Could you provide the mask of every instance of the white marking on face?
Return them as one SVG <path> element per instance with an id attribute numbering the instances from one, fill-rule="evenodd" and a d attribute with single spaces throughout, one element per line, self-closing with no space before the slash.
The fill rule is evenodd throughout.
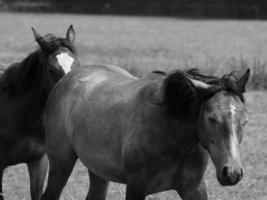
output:
<path id="1" fill-rule="evenodd" d="M 236 107 L 232 105 L 230 105 L 231 116 L 232 115 L 234 117 L 236 111 Z"/>
<path id="2" fill-rule="evenodd" d="M 231 118 L 232 128 L 232 133 L 230 137 L 230 151 L 233 157 L 234 158 L 238 158 L 239 156 L 239 152 L 237 148 L 238 144 L 238 142 L 236 130 L 235 123 L 234 121 L 236 112 L 236 107 L 232 105 L 230 105 Z"/>
<path id="3" fill-rule="evenodd" d="M 210 85 L 198 80 L 193 79 L 189 78 L 188 78 L 195 86 L 201 88 L 206 89 L 210 87 Z"/>
<path id="4" fill-rule="evenodd" d="M 238 140 L 236 135 L 235 133 L 231 139 L 230 138 L 231 146 L 231 152 L 232 156 L 234 159 L 238 159 L 239 157 L 239 151 L 237 147 L 238 145 Z"/>
<path id="5" fill-rule="evenodd" d="M 67 53 L 62 53 L 56 56 L 58 64 L 62 67 L 65 73 L 68 73 L 71 69 L 71 67 L 74 61 L 74 58 L 72 57 Z"/>

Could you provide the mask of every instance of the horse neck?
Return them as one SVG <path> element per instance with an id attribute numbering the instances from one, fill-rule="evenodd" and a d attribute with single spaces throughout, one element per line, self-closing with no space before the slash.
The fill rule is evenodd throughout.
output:
<path id="1" fill-rule="evenodd" d="M 169 145 L 170 148 L 175 152 L 182 152 L 182 150 L 190 149 L 198 143 L 197 124 L 195 121 L 186 121 L 173 118 L 168 120 L 168 126 L 169 132 L 168 130 L 167 138 Z"/>
<path id="2" fill-rule="evenodd" d="M 162 82 L 158 82 L 160 83 L 146 85 L 137 97 L 137 107 L 141 106 L 142 113 L 140 116 L 143 121 L 148 121 L 149 123 L 148 127 L 150 133 L 148 137 L 147 142 L 153 141 L 153 143 L 163 151 L 167 151 L 173 154 L 181 153 L 182 154 L 185 149 L 193 147 L 194 145 L 198 143 L 197 124 L 197 119 L 190 119 L 183 120 L 176 117 L 167 112 L 166 107 L 161 104 L 162 100 L 162 97 L 160 92 L 161 88 Z M 141 101 L 144 104 L 140 104 Z"/>
<path id="3" fill-rule="evenodd" d="M 31 100 L 33 101 L 31 102 L 36 102 L 38 104 L 43 104 L 45 103 L 48 96 L 48 94 L 44 86 L 42 85 L 38 85 L 38 86 L 30 88 L 28 92 L 29 96 L 32 96 Z"/>
<path id="4" fill-rule="evenodd" d="M 44 67 L 42 63 L 41 64 L 40 59 L 39 59 L 35 62 L 31 63 L 26 70 L 23 66 L 19 66 L 22 67 L 16 72 L 18 73 L 22 73 L 26 71 L 30 74 L 24 74 L 24 77 L 21 78 L 25 80 L 23 81 L 29 81 L 24 79 L 28 79 L 33 78 L 30 82 L 30 84 L 26 82 L 24 82 L 24 83 L 26 87 L 21 89 L 22 92 L 17 91 L 19 96 L 24 99 L 24 104 L 25 108 L 29 111 L 28 117 L 29 116 L 32 121 L 39 120 L 42 114 L 48 94 L 47 94 L 44 83 L 44 78 L 42 68 Z M 36 53 L 31 54 L 35 56 L 41 56 Z M 27 64 L 25 63 L 30 64 L 29 63 L 22 62 L 20 65 Z M 30 73 L 32 69 L 33 71 L 34 69 L 34 74 Z"/>
<path id="5" fill-rule="evenodd" d="M 28 101 L 27 106 L 31 115 L 32 120 L 36 120 L 39 121 L 42 115 L 45 105 L 48 95 L 43 83 L 41 80 L 36 80 L 33 82 L 34 84 L 35 85 L 30 88 L 29 89 L 27 93 L 28 93 Z"/>
<path id="6" fill-rule="evenodd" d="M 144 142 L 152 145 L 153 146 L 157 147 L 157 151 L 162 152 L 168 152 L 169 157 L 174 157 L 181 160 L 183 156 L 198 143 L 197 126 L 196 122 L 192 121 L 184 121 L 173 117 L 166 114 L 165 108 L 160 105 L 145 104 L 142 113 L 141 118 L 144 117 L 142 120 L 147 122 L 146 133 L 147 134 L 146 138 L 142 135 Z"/>

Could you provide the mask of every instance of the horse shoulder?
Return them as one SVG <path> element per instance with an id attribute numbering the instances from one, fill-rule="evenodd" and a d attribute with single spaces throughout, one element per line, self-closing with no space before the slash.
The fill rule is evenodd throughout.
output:
<path id="1" fill-rule="evenodd" d="M 187 183 L 193 184 L 192 185 L 193 187 L 194 183 L 196 185 L 200 183 L 203 178 L 208 164 L 208 160 L 209 156 L 207 152 L 201 145 L 202 144 L 197 144 L 190 152 L 185 159 L 182 166 L 180 173 L 180 177 L 182 181 L 182 184 Z"/>

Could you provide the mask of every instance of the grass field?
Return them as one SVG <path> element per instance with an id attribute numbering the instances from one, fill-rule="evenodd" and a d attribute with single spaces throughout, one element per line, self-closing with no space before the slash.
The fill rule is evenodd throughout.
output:
<path id="1" fill-rule="evenodd" d="M 97 16 L 44 14 L 39 15 L 29 14 L 13 14 L 5 13 L 0 15 L 0 64 L 7 65 L 19 61 L 37 47 L 30 29 L 31 25 L 41 33 L 54 33 L 58 35 L 64 35 L 68 25 L 73 24 L 77 34 L 77 45 L 80 59 L 82 63 L 106 63 L 118 65 L 127 69 L 136 75 L 140 76 L 152 70 L 159 69 L 163 70 L 184 69 L 194 67 L 199 67 L 208 73 L 217 74 L 228 73 L 233 70 L 243 70 L 248 67 L 252 68 L 254 77 L 251 81 L 251 89 L 267 87 L 266 69 L 267 57 L 267 22 L 261 21 L 193 21 L 170 18 L 153 18 Z M 251 91 L 246 94 L 250 119 L 241 148 L 243 164 L 245 169 L 245 176 L 241 183 L 233 187 L 220 187 L 214 175 L 214 169 L 211 164 L 206 173 L 210 199 L 215 200 L 267 200 L 267 194 L 267 101 L 267 93 L 263 91 Z M 29 187 L 27 171 L 24 165 L 7 168 L 4 178 L 4 194 L 8 200 L 29 199 Z M 76 166 L 62 197 L 67 200 L 78 199 L 84 199 L 87 191 L 89 182 L 85 168 L 80 163 Z M 111 183 L 108 200 L 123 200 L 125 195 L 125 186 Z M 154 195 L 148 198 L 156 200 L 179 199 L 175 192 L 166 192 Z"/>

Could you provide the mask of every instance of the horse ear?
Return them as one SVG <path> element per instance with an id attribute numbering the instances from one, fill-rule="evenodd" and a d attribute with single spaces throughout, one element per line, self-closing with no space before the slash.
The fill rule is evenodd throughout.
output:
<path id="1" fill-rule="evenodd" d="M 190 80 L 194 87 L 202 90 L 207 89 L 212 86 L 208 84 L 201 81 L 189 78 L 188 79 Z"/>
<path id="2" fill-rule="evenodd" d="M 198 80 L 188 78 L 196 89 L 198 95 L 196 96 L 198 96 L 200 101 L 204 101 L 211 97 L 213 95 L 220 90 L 222 89 L 218 86 L 211 85 Z"/>
<path id="3" fill-rule="evenodd" d="M 70 43 L 74 43 L 76 35 L 74 29 L 73 30 L 73 25 L 70 25 L 70 26 L 67 31 L 66 36 L 66 41 L 67 39 Z"/>
<path id="4" fill-rule="evenodd" d="M 45 40 L 44 36 L 43 38 L 32 26 L 32 30 L 36 41 L 39 45 L 41 48 L 42 49 L 45 51 L 48 50 L 47 43 Z"/>
<path id="5" fill-rule="evenodd" d="M 247 69 L 247 70 L 243 76 L 238 80 L 238 84 L 240 88 L 242 93 L 244 93 L 246 90 L 247 83 L 249 79 L 250 75 L 250 69 Z"/>
<path id="6" fill-rule="evenodd" d="M 41 37 L 41 35 L 34 29 L 36 28 L 31 27 L 32 30 L 36 41 L 38 41 Z"/>

